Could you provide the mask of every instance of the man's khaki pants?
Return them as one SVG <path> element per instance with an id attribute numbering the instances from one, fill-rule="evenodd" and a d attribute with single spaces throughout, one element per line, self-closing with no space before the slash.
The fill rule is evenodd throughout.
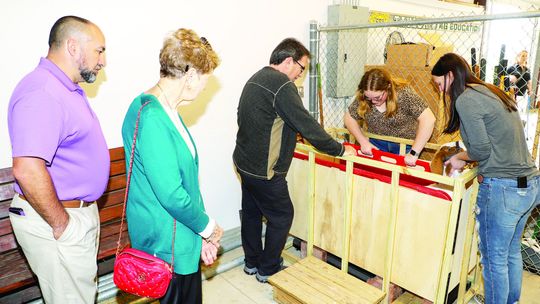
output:
<path id="1" fill-rule="evenodd" d="M 34 209 L 16 194 L 10 206 L 24 209 L 24 215 L 9 214 L 14 233 L 18 242 L 22 248 L 32 270 L 38 278 L 44 301 L 49 304 L 80 303 L 94 304 L 97 288 L 97 264 L 96 260 L 99 240 L 99 215 L 96 202 L 90 206 L 81 208 L 65 208 L 69 215 L 69 223 L 59 240 L 54 239 L 52 229 Z"/>

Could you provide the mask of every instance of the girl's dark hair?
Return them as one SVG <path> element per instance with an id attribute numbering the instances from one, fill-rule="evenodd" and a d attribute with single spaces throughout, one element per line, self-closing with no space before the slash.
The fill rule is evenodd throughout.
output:
<path id="1" fill-rule="evenodd" d="M 457 99 L 464 91 L 467 87 L 475 89 L 471 84 L 475 84 L 485 86 L 494 94 L 498 97 L 508 112 L 516 111 L 517 109 L 515 100 L 497 87 L 491 84 L 485 82 L 474 76 L 469 65 L 464 58 L 454 53 L 447 53 L 439 59 L 432 69 L 431 74 L 434 76 L 444 76 L 444 84 L 446 87 L 446 79 L 451 71 L 454 78 L 449 90 L 449 96 L 450 102 L 449 106 L 446 96 L 447 87 L 443 88 L 443 101 L 449 109 L 449 117 L 447 126 L 444 131 L 444 133 L 452 133 L 460 129 L 460 125 L 459 114 L 457 113 L 455 105 Z M 483 92 L 476 90 L 481 93 Z"/>

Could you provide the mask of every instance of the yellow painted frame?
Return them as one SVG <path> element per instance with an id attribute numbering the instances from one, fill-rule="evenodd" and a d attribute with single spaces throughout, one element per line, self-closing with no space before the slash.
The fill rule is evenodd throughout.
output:
<path id="1" fill-rule="evenodd" d="M 437 183 L 449 186 L 453 188 L 451 209 L 448 216 L 448 224 L 446 229 L 444 251 L 437 286 L 435 303 L 444 303 L 446 296 L 447 281 L 452 267 L 452 247 L 457 227 L 456 226 L 460 204 L 466 184 L 472 181 L 471 199 L 469 205 L 464 252 L 461 262 L 460 285 L 457 303 L 463 303 L 469 300 L 478 289 L 478 271 L 476 271 L 473 284 L 466 294 L 465 289 L 468 277 L 468 269 L 471 247 L 476 238 L 473 238 L 475 222 L 474 210 L 478 186 L 476 179 L 476 169 L 470 170 L 459 177 L 453 178 L 364 158 L 348 156 L 338 158 L 346 161 L 346 187 L 343 234 L 341 237 L 343 241 L 343 246 L 341 255 L 342 263 L 341 270 L 347 273 L 350 253 L 352 192 L 353 182 L 353 167 L 354 163 L 385 169 L 392 172 L 391 187 L 391 209 L 384 266 L 383 291 L 386 295 L 383 302 L 389 303 L 390 278 L 392 273 L 392 264 L 394 257 L 394 248 L 396 229 L 396 221 L 399 197 L 399 182 L 401 174 L 406 174 L 416 177 L 431 180 Z M 308 178 L 308 225 L 307 252 L 309 256 L 313 254 L 314 239 L 315 197 L 316 166 L 315 157 L 325 155 L 308 145 L 298 143 L 296 148 L 298 152 L 308 154 L 309 173 Z M 406 144 L 411 144 L 406 140 L 397 139 L 402 143 L 403 151 Z M 397 141 L 394 137 L 380 137 L 387 140 Z M 430 144 L 429 148 L 436 149 L 438 145 Z"/>

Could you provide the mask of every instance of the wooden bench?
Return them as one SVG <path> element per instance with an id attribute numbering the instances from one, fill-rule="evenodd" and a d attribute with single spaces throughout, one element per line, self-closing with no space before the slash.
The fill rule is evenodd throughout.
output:
<path id="1" fill-rule="evenodd" d="M 0 303 L 23 303 L 41 297 L 36 278 L 31 271 L 21 249 L 17 243 L 9 220 L 8 209 L 14 194 L 12 168 L 0 169 Z M 98 200 L 101 225 L 100 230 L 100 244 L 98 254 L 98 274 L 104 274 L 112 271 L 124 201 L 124 193 L 126 182 L 126 173 L 124 153 L 123 147 L 109 149 L 111 159 L 109 181 L 104 194 Z M 124 225 L 124 232 L 122 236 L 122 245 L 129 245 L 126 225 Z"/>
<path id="2" fill-rule="evenodd" d="M 279 303 L 286 304 L 331 303 L 379 303 L 385 296 L 384 292 L 312 256 L 308 256 L 274 275 L 269 277 L 269 283 L 273 286 L 274 292 L 274 299 Z"/>

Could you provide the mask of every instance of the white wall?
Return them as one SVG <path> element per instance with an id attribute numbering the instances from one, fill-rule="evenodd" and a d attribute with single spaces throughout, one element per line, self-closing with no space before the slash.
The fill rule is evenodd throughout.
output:
<path id="1" fill-rule="evenodd" d="M 272 49 L 283 39 L 290 36 L 296 37 L 308 45 L 309 19 L 325 19 L 327 1 L 296 1 L 281 0 L 265 1 L 110 1 L 96 0 L 89 2 L 65 0 L 50 1 L 34 0 L 2 1 L 0 5 L 0 39 L 3 45 L 0 49 L 0 83 L 2 87 L 0 91 L 0 168 L 11 166 L 11 152 L 7 127 L 7 105 L 13 89 L 19 80 L 36 66 L 40 56 L 46 56 L 49 30 L 56 19 L 64 15 L 71 14 L 82 16 L 96 23 L 103 31 L 107 40 L 107 65 L 96 84 L 85 86 L 93 107 L 100 119 L 109 147 L 122 146 L 120 130 L 125 112 L 132 99 L 157 81 L 159 74 L 158 53 L 165 34 L 180 27 L 192 28 L 199 34 L 207 37 L 223 61 L 202 96 L 193 104 L 181 110 L 186 119 L 198 145 L 201 162 L 200 175 L 202 191 L 208 211 L 225 229 L 239 226 L 238 213 L 241 197 L 239 183 L 235 174 L 231 158 L 236 132 L 236 110 L 238 99 L 245 81 L 256 71 L 267 64 Z"/>
<path id="2" fill-rule="evenodd" d="M 89 2 L 65 0 L 48 1 L 38 0 L 20 0 L 0 2 L 0 40 L 3 44 L 0 50 L 0 106 L 0 168 L 11 166 L 11 152 L 7 127 L 7 105 L 12 91 L 19 80 L 36 66 L 40 57 L 46 55 L 49 30 L 56 19 L 64 15 L 73 14 L 87 18 L 102 28 L 107 40 L 107 66 L 94 85 L 84 86 L 101 123 L 109 148 L 122 146 L 120 129 L 127 106 L 136 95 L 152 86 L 158 80 L 159 68 L 157 59 L 162 40 L 165 34 L 180 27 L 192 28 L 202 36 L 206 36 L 223 60 L 202 96 L 193 104 L 181 110 L 197 142 L 201 160 L 200 176 L 203 195 L 208 211 L 226 229 L 239 226 L 238 213 L 241 197 L 239 184 L 231 160 L 236 130 L 236 110 L 238 99 L 245 81 L 256 71 L 267 63 L 271 51 L 279 41 L 288 36 L 296 37 L 308 46 L 309 20 L 315 19 L 325 23 L 327 0 L 283 0 L 189 1 L 183 0 L 129 1 L 112 1 L 96 0 Z M 436 0 L 412 1 L 372 1 L 361 1 L 364 6 L 374 6 L 374 9 L 414 14 L 419 11 L 418 1 L 424 6 L 429 3 L 441 9 Z"/>

